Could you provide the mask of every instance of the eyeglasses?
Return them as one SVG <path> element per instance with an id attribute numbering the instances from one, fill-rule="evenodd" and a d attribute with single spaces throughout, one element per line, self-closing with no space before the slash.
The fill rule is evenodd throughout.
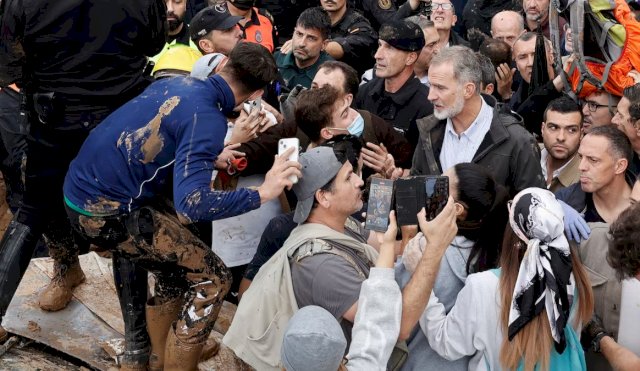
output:
<path id="1" fill-rule="evenodd" d="M 595 102 L 591 101 L 585 101 L 586 106 L 587 105 L 590 112 L 596 112 L 598 108 L 603 107 L 609 107 L 609 105 L 599 104 Z"/>
<path id="2" fill-rule="evenodd" d="M 434 11 L 438 9 L 441 9 L 445 11 L 447 10 L 451 10 L 453 8 L 453 4 L 449 3 L 432 3 L 432 11 Z"/>

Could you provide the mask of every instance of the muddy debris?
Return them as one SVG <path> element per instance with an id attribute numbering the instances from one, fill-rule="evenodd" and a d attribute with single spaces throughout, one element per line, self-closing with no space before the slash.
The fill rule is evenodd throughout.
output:
<path id="1" fill-rule="evenodd" d="M 41 330 L 40 326 L 35 322 L 33 321 L 29 321 L 28 324 L 28 330 L 32 332 L 40 332 Z"/>

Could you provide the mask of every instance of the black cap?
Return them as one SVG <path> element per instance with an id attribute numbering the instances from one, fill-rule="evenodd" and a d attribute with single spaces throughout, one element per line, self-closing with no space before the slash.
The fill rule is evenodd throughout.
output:
<path id="1" fill-rule="evenodd" d="M 400 50 L 412 52 L 421 50 L 425 46 L 425 41 L 423 32 L 419 26 L 413 22 L 401 20 L 395 20 L 382 25 L 379 32 L 379 39 L 385 41 L 395 48 Z"/>
<path id="2" fill-rule="evenodd" d="M 225 4 L 217 4 L 206 8 L 197 13 L 192 19 L 189 27 L 191 39 L 196 41 L 213 30 L 226 30 L 235 26 L 244 17 L 238 16 L 232 16 L 229 12 Z"/>
<path id="3" fill-rule="evenodd" d="M 229 2 L 239 9 L 243 10 L 247 10 L 253 7 L 256 1 L 252 0 L 228 0 Z"/>

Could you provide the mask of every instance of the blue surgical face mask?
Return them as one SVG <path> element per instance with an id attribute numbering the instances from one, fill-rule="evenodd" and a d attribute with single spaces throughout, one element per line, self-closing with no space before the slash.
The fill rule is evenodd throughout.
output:
<path id="1" fill-rule="evenodd" d="M 364 128 L 364 120 L 362 116 L 358 113 L 357 114 L 357 115 L 353 122 L 347 127 L 347 131 L 352 135 L 353 135 L 357 137 L 363 136 L 362 135 Z"/>

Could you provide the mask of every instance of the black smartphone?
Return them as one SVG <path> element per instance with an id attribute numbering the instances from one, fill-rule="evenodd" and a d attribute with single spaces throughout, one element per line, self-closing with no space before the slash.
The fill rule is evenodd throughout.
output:
<path id="1" fill-rule="evenodd" d="M 366 219 L 365 222 L 365 229 L 376 231 L 385 232 L 387 229 L 389 222 L 389 212 L 391 211 L 393 194 L 394 181 L 380 178 L 372 178 L 369 190 L 369 194 Z"/>
<path id="2" fill-rule="evenodd" d="M 447 176 L 427 176 L 425 182 L 425 201 L 424 205 L 426 213 L 426 219 L 429 221 L 434 219 L 443 209 L 446 205 L 449 195 L 449 180 Z"/>
<path id="3" fill-rule="evenodd" d="M 423 206 L 425 202 L 425 191 L 424 193 L 426 177 L 422 176 L 413 176 L 415 177 L 402 178 L 395 181 L 395 190 L 394 194 L 395 200 L 395 206 L 397 221 L 399 226 L 410 225 L 418 225 L 417 214 Z"/>

